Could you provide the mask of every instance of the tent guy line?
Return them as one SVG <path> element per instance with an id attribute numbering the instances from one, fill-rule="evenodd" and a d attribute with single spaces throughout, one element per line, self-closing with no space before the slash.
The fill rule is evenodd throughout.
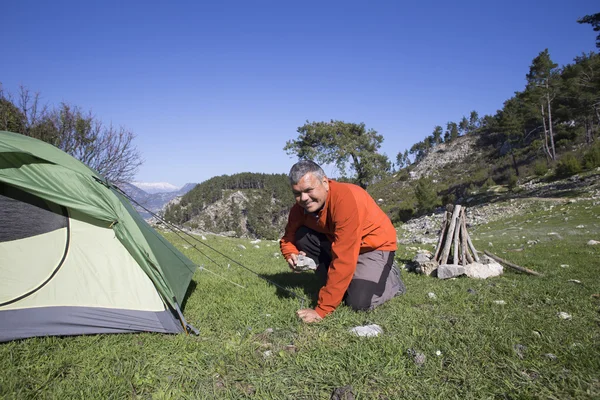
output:
<path id="1" fill-rule="evenodd" d="M 194 244 L 191 243 L 181 236 L 177 231 L 182 233 L 229 260 L 272 285 L 292 295 L 292 297 L 297 298 L 301 304 L 301 308 L 304 308 L 304 304 L 307 298 L 298 295 L 297 293 L 274 282 L 256 272 L 234 259 L 221 252 L 185 231 L 181 228 L 165 220 L 136 201 L 130 196 L 118 187 L 111 184 L 111 187 L 118 191 L 131 202 L 144 210 L 170 228 L 172 232 L 187 243 L 192 247 L 218 266 L 220 265 L 214 261 L 203 252 Z"/>

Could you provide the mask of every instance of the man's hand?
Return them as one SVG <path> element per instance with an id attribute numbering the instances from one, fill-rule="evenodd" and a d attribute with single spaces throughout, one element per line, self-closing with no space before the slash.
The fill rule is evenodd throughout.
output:
<path id="1" fill-rule="evenodd" d="M 299 273 L 300 272 L 296 270 L 296 267 L 298 259 L 298 254 L 291 254 L 290 258 L 287 259 L 287 261 L 291 270 L 297 273 Z M 303 251 L 300 251 L 299 254 L 306 255 Z"/>
<path id="2" fill-rule="evenodd" d="M 308 323 L 318 322 L 318 321 L 322 320 L 322 317 L 313 309 L 307 308 L 309 309 L 302 309 L 297 311 L 297 315 L 301 318 L 303 322 Z"/>

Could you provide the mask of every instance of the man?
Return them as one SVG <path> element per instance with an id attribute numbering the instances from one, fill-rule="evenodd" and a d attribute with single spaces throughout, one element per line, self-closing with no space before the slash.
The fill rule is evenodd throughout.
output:
<path id="1" fill-rule="evenodd" d="M 406 291 L 394 262 L 396 246 L 396 232 L 390 220 L 365 190 L 353 184 L 341 183 L 328 179 L 320 166 L 311 161 L 305 160 L 292 165 L 289 176 L 296 203 L 290 211 L 284 235 L 280 242 L 281 251 L 291 269 L 296 270 L 298 263 L 298 255 L 302 254 L 314 260 L 317 267 L 316 272 L 322 283 L 315 309 L 301 309 L 296 313 L 306 323 L 317 322 L 332 312 L 343 300 L 355 310 L 369 310 Z"/>

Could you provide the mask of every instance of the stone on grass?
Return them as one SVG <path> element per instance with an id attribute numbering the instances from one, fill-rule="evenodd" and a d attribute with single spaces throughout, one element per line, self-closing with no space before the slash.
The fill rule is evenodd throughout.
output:
<path id="1" fill-rule="evenodd" d="M 243 244 L 239 244 L 236 246 L 240 249 L 245 250 L 246 248 Z"/>
<path id="2" fill-rule="evenodd" d="M 465 267 L 460 265 L 448 264 L 443 264 L 438 267 L 437 272 L 437 277 L 440 279 L 447 279 L 460 276 L 466 274 Z"/>
<path id="3" fill-rule="evenodd" d="M 589 245 L 596 245 L 600 244 L 600 241 L 592 240 L 591 240 L 586 243 Z"/>
<path id="4" fill-rule="evenodd" d="M 502 275 L 503 271 L 503 267 L 498 263 L 494 262 L 490 262 L 486 264 L 479 263 L 475 262 L 476 263 L 467 264 L 465 268 L 465 272 L 468 277 L 482 279 L 488 279 L 486 278 Z"/>
<path id="5" fill-rule="evenodd" d="M 559 318 L 566 320 L 570 320 L 572 317 L 571 315 L 565 312 L 560 312 L 557 314 Z"/>
<path id="6" fill-rule="evenodd" d="M 353 393 L 353 388 L 350 384 L 346 386 L 341 387 L 334 389 L 334 390 L 330 398 L 330 400 L 355 400 L 355 397 Z"/>
<path id="7" fill-rule="evenodd" d="M 507 303 L 503 300 L 495 300 L 494 303 L 500 305 L 504 305 Z"/>
<path id="8" fill-rule="evenodd" d="M 418 263 L 417 267 L 415 268 L 415 272 L 430 276 L 434 275 L 437 270 L 439 265 L 436 261 L 429 261 L 422 263 Z"/>
<path id="9" fill-rule="evenodd" d="M 581 281 L 574 279 L 570 279 L 567 281 L 571 283 L 582 284 Z"/>
<path id="10" fill-rule="evenodd" d="M 411 348 L 407 349 L 407 354 L 411 357 L 412 357 L 414 363 L 419 367 L 423 366 L 426 362 L 426 358 L 425 354 L 422 353 L 415 350 Z"/>
<path id="11" fill-rule="evenodd" d="M 362 326 L 358 326 L 350 329 L 349 331 L 357 336 L 370 337 L 378 336 L 383 333 L 383 330 L 379 325 L 375 324 L 369 324 L 371 325 Z"/>
<path id="12" fill-rule="evenodd" d="M 430 292 L 428 293 L 428 297 L 432 299 L 436 299 L 438 297 L 434 294 L 436 293 Z"/>

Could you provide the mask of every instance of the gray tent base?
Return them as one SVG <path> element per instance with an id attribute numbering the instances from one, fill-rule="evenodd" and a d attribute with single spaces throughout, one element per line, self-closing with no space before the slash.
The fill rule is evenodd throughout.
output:
<path id="1" fill-rule="evenodd" d="M 162 312 L 66 306 L 64 307 L 46 307 L 0 311 L 0 342 L 3 342 L 37 336 L 64 336 L 109 333 L 128 333 L 143 332 L 176 333 L 184 332 L 182 326 L 169 310 L 160 311 Z"/>

